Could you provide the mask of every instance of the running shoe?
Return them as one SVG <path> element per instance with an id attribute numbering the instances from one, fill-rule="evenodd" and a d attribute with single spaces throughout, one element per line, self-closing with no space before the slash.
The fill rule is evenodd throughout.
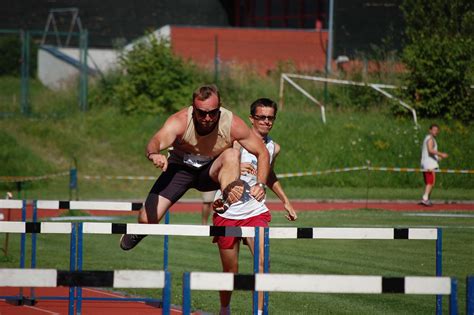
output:
<path id="1" fill-rule="evenodd" d="M 433 204 L 430 200 L 423 200 L 419 203 L 422 205 L 427 206 L 425 207 L 429 207 L 433 206 Z"/>
<path id="2" fill-rule="evenodd" d="M 126 250 L 126 251 L 134 248 L 141 240 L 147 236 L 147 235 L 127 234 L 123 234 L 120 240 L 120 246 L 122 250 Z"/>

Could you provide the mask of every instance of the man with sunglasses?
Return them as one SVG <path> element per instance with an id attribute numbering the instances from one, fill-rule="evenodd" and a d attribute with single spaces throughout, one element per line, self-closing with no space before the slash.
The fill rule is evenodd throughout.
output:
<path id="1" fill-rule="evenodd" d="M 240 152 L 232 147 L 235 141 L 257 157 L 258 165 L 257 179 L 260 184 L 252 188 L 250 192 L 253 197 L 258 200 L 263 200 L 265 196 L 264 184 L 266 183 L 270 165 L 269 153 L 262 142 L 247 126 L 240 118 L 221 106 L 220 95 L 215 85 L 204 85 L 195 90 L 192 97 L 192 105 L 170 116 L 149 142 L 146 149 L 146 156 L 155 166 L 163 171 L 151 189 L 145 202 L 145 206 L 139 211 L 138 223 L 158 223 L 170 207 L 184 195 L 187 190 L 194 188 L 200 191 L 210 191 L 219 189 L 223 191 L 223 203 L 226 209 L 231 204 L 236 202 L 243 196 L 244 184 L 239 178 L 240 172 Z M 121 239 L 120 246 L 123 250 L 129 250 L 135 247 L 146 235 L 124 234 Z M 170 148 L 168 157 L 160 152 Z"/>
<path id="2" fill-rule="evenodd" d="M 265 145 L 270 155 L 270 171 L 267 183 L 269 188 L 274 192 L 283 203 L 286 211 L 286 218 L 290 221 L 297 220 L 297 215 L 281 186 L 273 169 L 276 158 L 280 151 L 280 146 L 268 136 L 273 126 L 277 112 L 277 105 L 273 100 L 266 98 L 259 98 L 250 105 L 250 120 L 252 125 L 251 130 Z M 271 219 L 271 214 L 265 204 L 265 199 L 257 200 L 247 193 L 248 189 L 245 189 L 243 198 L 232 205 L 223 213 L 216 212 L 213 216 L 213 226 L 234 226 L 267 227 Z M 241 238 L 234 237 L 218 236 L 212 240 L 218 244 L 222 264 L 223 272 L 238 273 L 238 266 L 239 247 Z M 239 149 L 241 153 L 241 178 L 245 183 L 246 187 L 251 187 L 259 186 L 258 173 L 260 166 L 257 157 L 236 142 L 234 148 Z M 230 314 L 230 303 L 232 291 L 220 291 L 221 308 L 219 314 L 224 315 Z M 259 269 L 263 273 L 263 257 L 264 253 L 263 228 L 260 232 Z M 254 238 L 245 238 L 244 242 L 249 248 L 252 254 L 254 253 Z M 258 306 L 259 314 L 262 314 L 263 302 L 263 294 L 259 293 Z M 219 207 L 220 196 L 218 191 L 215 206 Z"/>

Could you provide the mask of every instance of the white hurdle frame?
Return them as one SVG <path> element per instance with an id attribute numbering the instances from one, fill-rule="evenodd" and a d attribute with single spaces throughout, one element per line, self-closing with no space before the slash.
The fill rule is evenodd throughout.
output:
<path id="1" fill-rule="evenodd" d="M 58 287 L 62 286 L 71 287 L 102 287 L 125 288 L 158 288 L 163 289 L 170 286 L 171 277 L 169 272 L 165 271 L 139 270 L 88 271 L 65 271 L 53 269 L 48 269 L 2 268 L 0 271 L 0 287 Z M 171 304 L 170 299 L 163 302 L 162 314 L 169 315 Z M 74 313 L 73 301 L 69 300 L 69 315 Z M 80 314 L 77 308 L 76 313 Z"/>
<path id="2" fill-rule="evenodd" d="M 183 273 L 183 315 L 191 314 L 191 290 L 198 290 L 227 291 L 240 290 L 257 291 L 322 293 L 335 294 L 333 293 L 350 294 L 391 294 L 446 295 L 450 295 L 450 314 L 458 314 L 457 297 L 457 279 L 446 277 L 390 277 L 376 276 L 342 275 L 286 274 L 262 274 L 248 275 L 228 273 L 194 272 Z"/>
<path id="3" fill-rule="evenodd" d="M 282 228 L 277 227 L 273 228 L 264 228 L 264 244 L 265 258 L 264 267 L 265 273 L 269 272 L 270 238 L 275 239 L 314 239 L 337 240 L 432 240 L 436 241 L 435 252 L 436 268 L 435 275 L 438 277 L 442 276 L 442 229 L 438 228 L 336 228 L 324 227 L 302 228 Z M 442 315 L 442 295 L 436 295 L 436 315 Z M 268 301 L 269 297 L 267 292 L 264 292 L 264 307 L 263 311 L 264 315 L 268 315 Z M 256 309 L 254 309 L 254 314 L 256 313 Z"/>

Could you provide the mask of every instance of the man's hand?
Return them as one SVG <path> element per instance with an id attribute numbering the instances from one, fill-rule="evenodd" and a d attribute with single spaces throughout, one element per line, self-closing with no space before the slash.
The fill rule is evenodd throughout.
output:
<path id="1" fill-rule="evenodd" d="M 438 154 L 442 159 L 443 157 L 443 159 L 448 157 L 448 154 L 446 153 L 439 152 Z"/>
<path id="2" fill-rule="evenodd" d="M 166 171 L 168 165 L 168 161 L 166 156 L 158 153 L 153 153 L 148 155 L 148 159 L 154 163 L 155 167 L 159 168 L 163 171 Z"/>
<path id="3" fill-rule="evenodd" d="M 297 219 L 297 215 L 295 211 L 290 203 L 285 203 L 287 204 L 284 204 L 285 209 L 287 212 L 288 213 L 284 216 L 290 221 L 295 221 Z"/>
<path id="4" fill-rule="evenodd" d="M 240 166 L 241 171 L 241 175 L 248 174 L 256 175 L 258 173 L 252 164 L 253 163 L 241 163 Z"/>
<path id="5" fill-rule="evenodd" d="M 265 189 L 257 184 L 257 185 L 252 186 L 250 190 L 250 195 L 254 197 L 257 201 L 262 201 L 265 197 Z"/>

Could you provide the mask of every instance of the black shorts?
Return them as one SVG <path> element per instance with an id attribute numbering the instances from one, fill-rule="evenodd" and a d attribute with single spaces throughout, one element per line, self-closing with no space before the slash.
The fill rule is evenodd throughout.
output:
<path id="1" fill-rule="evenodd" d="M 209 164 L 198 169 L 188 166 L 174 163 L 170 163 L 166 171 L 162 173 L 153 186 L 150 191 L 150 194 L 154 194 L 159 195 L 168 199 L 174 203 L 180 199 L 190 188 L 194 188 L 200 191 L 210 191 L 220 189 L 220 185 L 211 179 L 209 172 L 212 163 Z"/>

